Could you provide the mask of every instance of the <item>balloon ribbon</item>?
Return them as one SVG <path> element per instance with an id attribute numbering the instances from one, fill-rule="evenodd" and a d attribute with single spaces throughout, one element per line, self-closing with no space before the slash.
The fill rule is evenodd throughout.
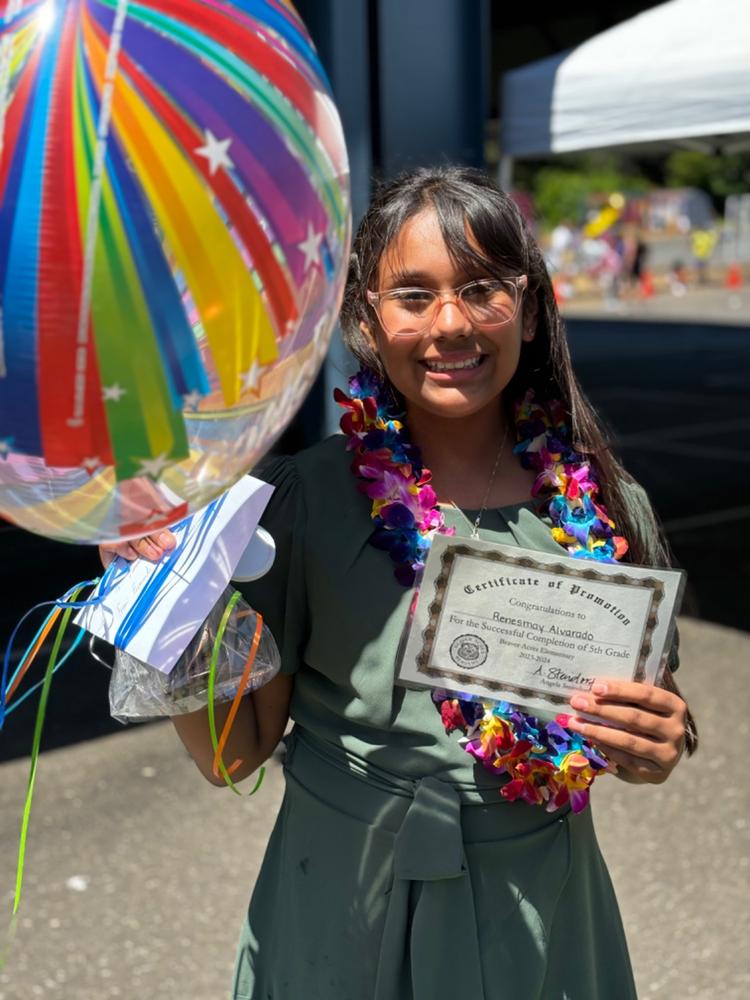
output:
<path id="1" fill-rule="evenodd" d="M 13 916 L 17 913 L 20 903 L 23 881 L 24 863 L 29 823 L 36 778 L 41 739 L 51 682 L 62 641 L 74 608 L 68 607 L 62 611 L 62 619 L 58 627 L 57 632 L 46 668 L 35 721 L 29 774 L 19 841 L 18 859 L 13 907 Z M 40 635 L 30 656 L 26 658 L 25 672 L 28 668 L 43 640 L 43 635 Z M 72 593 L 72 600 L 75 601 L 83 587 Z M 48 623 L 50 629 L 57 617 L 56 613 Z"/>
<path id="2" fill-rule="evenodd" d="M 228 786 L 237 794 L 241 794 L 230 777 L 242 763 L 241 759 L 236 759 L 228 769 L 221 757 L 232 728 L 254 664 L 262 633 L 263 621 L 261 614 L 256 612 L 256 628 L 241 679 L 220 737 L 217 736 L 214 699 L 217 664 L 220 647 L 233 609 L 242 596 L 239 592 L 235 591 L 227 604 L 219 624 L 213 646 L 209 670 L 208 689 L 208 720 L 212 744 L 214 751 L 213 772 L 217 777 L 220 772 Z M 265 767 L 261 766 L 256 784 L 248 794 L 253 795 L 259 789 L 265 774 Z"/>

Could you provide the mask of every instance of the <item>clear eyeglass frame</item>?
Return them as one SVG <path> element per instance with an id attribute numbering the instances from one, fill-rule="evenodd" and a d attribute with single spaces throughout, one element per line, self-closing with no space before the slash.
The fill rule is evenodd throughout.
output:
<path id="1" fill-rule="evenodd" d="M 443 305 L 451 300 L 471 324 L 478 329 L 485 330 L 498 329 L 513 321 L 517 316 L 523 294 L 528 286 L 528 276 L 524 274 L 500 279 L 491 278 L 483 279 L 475 279 L 447 291 L 419 286 L 407 286 L 394 288 L 383 292 L 367 291 L 367 300 L 374 310 L 383 329 L 392 336 L 420 336 L 432 328 Z M 496 322 L 486 322 L 478 321 L 463 297 L 468 289 L 494 284 L 501 281 L 514 289 L 515 300 L 512 314 Z M 383 320 L 382 302 L 390 298 L 401 297 L 407 292 L 430 293 L 435 297 L 426 312 L 429 318 L 421 328 L 405 330 L 393 329 Z"/>

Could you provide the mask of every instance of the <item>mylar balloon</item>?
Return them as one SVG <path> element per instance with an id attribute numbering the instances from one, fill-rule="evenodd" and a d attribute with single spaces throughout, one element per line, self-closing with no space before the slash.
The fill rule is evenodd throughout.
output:
<path id="1" fill-rule="evenodd" d="M 31 531 L 79 543 L 137 536 L 178 520 L 229 487 L 266 451 L 296 411 L 321 363 L 340 303 L 350 240 L 348 168 L 341 126 L 318 56 L 292 5 L 278 0 L 0 0 L 0 514 Z"/>

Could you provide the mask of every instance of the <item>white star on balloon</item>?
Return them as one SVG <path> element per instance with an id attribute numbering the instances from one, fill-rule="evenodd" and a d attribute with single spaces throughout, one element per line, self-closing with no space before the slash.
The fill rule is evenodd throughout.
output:
<path id="1" fill-rule="evenodd" d="M 214 135 L 210 129 L 205 129 L 205 144 L 195 149 L 196 154 L 208 160 L 211 177 L 220 168 L 224 168 L 229 169 L 233 167 L 232 161 L 228 154 L 228 150 L 232 141 L 231 137 L 220 140 Z"/>
<path id="2" fill-rule="evenodd" d="M 154 458 L 141 460 L 141 464 L 135 476 L 148 476 L 154 479 L 158 479 L 165 469 L 171 464 L 171 460 L 166 453 L 162 453 Z"/>
<path id="3" fill-rule="evenodd" d="M 100 458 L 97 456 L 90 457 L 84 458 L 81 464 L 87 471 L 91 472 L 97 468 L 102 464 Z"/>
<path id="4" fill-rule="evenodd" d="M 320 255 L 320 246 L 324 236 L 324 232 L 316 233 L 312 224 L 308 221 L 307 233 L 304 241 L 297 244 L 299 250 L 304 254 L 305 258 L 304 266 L 306 271 L 314 266 L 319 265 Z"/>
<path id="5" fill-rule="evenodd" d="M 258 384 L 260 373 L 260 367 L 256 361 L 254 361 L 246 373 L 241 373 L 242 385 L 242 390 L 258 393 Z"/>
<path id="6" fill-rule="evenodd" d="M 110 386 L 104 386 L 102 394 L 103 401 L 114 401 L 116 402 L 120 400 L 122 396 L 126 394 L 127 390 L 116 383 Z"/>
<path id="7" fill-rule="evenodd" d="M 189 393 L 182 396 L 184 408 L 189 408 L 196 411 L 202 399 L 202 395 L 198 390 L 194 390 Z"/>

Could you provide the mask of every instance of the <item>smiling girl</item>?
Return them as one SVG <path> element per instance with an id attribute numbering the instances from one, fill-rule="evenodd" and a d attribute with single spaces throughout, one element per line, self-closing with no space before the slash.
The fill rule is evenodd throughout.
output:
<path id="1" fill-rule="evenodd" d="M 282 674 L 245 700 L 224 757 L 245 762 L 235 777 L 251 773 L 272 752 L 292 716 L 285 763 L 285 797 L 252 898 L 237 960 L 235 1000 L 547 1000 L 626 1000 L 636 996 L 618 908 L 585 802 L 590 777 L 606 767 L 631 783 L 664 781 L 696 735 L 688 712 L 671 679 L 675 653 L 660 688 L 599 677 L 590 692 L 572 697 L 571 706 L 598 721 L 573 716 L 567 729 L 548 730 L 518 712 L 504 721 L 515 740 L 535 726 L 536 739 L 574 747 L 585 759 L 586 789 L 572 791 L 541 757 L 526 770 L 484 766 L 457 738 L 480 723 L 483 709 L 446 694 L 395 687 L 396 653 L 413 595 L 412 585 L 434 532 L 443 530 L 556 554 L 581 544 L 565 530 L 565 505 L 531 491 L 543 471 L 528 444 L 530 427 L 547 427 L 583 486 L 577 505 L 606 504 L 608 519 L 592 516 L 583 556 L 665 564 L 665 553 L 648 500 L 614 458 L 572 372 L 567 343 L 542 255 L 511 200 L 477 170 L 445 168 L 412 172 L 380 190 L 356 237 L 342 315 L 343 336 L 362 367 L 343 403 L 345 431 L 293 457 L 274 458 L 261 472 L 277 488 L 262 523 L 276 537 L 277 561 L 267 577 L 243 587 L 245 598 L 263 613 L 282 650 Z M 212 781 L 213 752 L 204 711 L 174 721 L 201 771 Z M 228 707 L 217 706 L 219 726 Z"/>

